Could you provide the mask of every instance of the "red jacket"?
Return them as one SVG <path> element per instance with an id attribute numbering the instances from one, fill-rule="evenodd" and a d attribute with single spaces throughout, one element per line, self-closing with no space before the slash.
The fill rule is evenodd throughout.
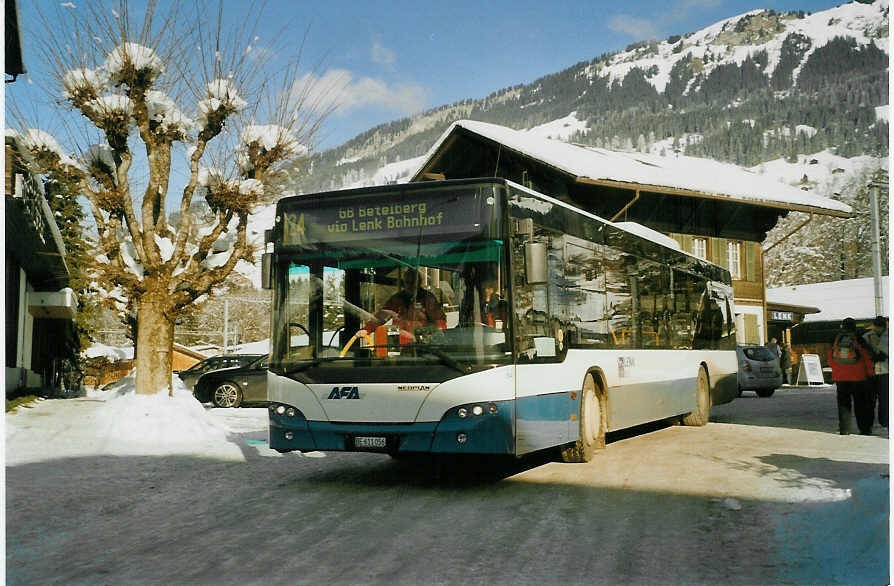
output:
<path id="1" fill-rule="evenodd" d="M 415 297 L 403 290 L 397 292 L 388 299 L 379 312 L 375 315 L 375 319 L 369 321 L 365 326 L 368 331 L 374 331 L 377 326 L 383 324 L 392 316 L 400 327 L 412 332 L 413 327 L 432 324 L 442 329 L 446 329 L 446 316 L 441 305 L 432 293 L 420 288 Z"/>
<path id="2" fill-rule="evenodd" d="M 833 360 L 833 352 L 834 348 L 829 350 L 827 355 L 828 363 L 832 370 L 832 380 L 835 382 L 854 382 L 865 381 L 870 376 L 874 374 L 874 366 L 869 354 L 868 348 L 860 344 L 860 356 L 857 362 L 848 364 L 839 363 Z"/>

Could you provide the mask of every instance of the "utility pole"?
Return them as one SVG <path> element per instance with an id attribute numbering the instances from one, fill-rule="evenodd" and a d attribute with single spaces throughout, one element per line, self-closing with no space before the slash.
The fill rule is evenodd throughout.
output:
<path id="1" fill-rule="evenodd" d="M 228 350 L 228 320 L 229 316 L 228 303 L 228 299 L 224 298 L 224 313 L 223 336 L 223 354 L 226 354 Z"/>
<path id="2" fill-rule="evenodd" d="M 872 227 L 872 237 L 871 250 L 874 286 L 875 316 L 886 315 L 883 297 L 881 267 L 880 236 L 880 226 L 878 198 L 878 193 L 880 188 L 888 189 L 888 184 L 887 179 L 880 178 L 878 175 L 869 184 L 870 207 Z"/>

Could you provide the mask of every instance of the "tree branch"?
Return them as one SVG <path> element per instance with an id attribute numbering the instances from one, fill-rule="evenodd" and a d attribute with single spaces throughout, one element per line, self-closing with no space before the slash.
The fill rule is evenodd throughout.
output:
<path id="1" fill-rule="evenodd" d="M 194 274 L 198 278 L 181 281 L 173 292 L 172 299 L 171 311 L 179 311 L 200 296 L 209 293 L 212 287 L 225 279 L 232 271 L 239 260 L 244 258 L 249 248 L 246 237 L 248 214 L 239 214 L 239 223 L 236 228 L 236 241 L 230 256 L 225 264 L 219 267 Z"/>
<path id="2" fill-rule="evenodd" d="M 180 206 L 180 217 L 174 253 L 172 257 L 172 262 L 174 266 L 178 265 L 183 259 L 185 245 L 188 239 L 191 225 L 191 217 L 190 210 L 192 198 L 195 192 L 198 182 L 198 170 L 199 162 L 205 151 L 207 142 L 201 138 L 197 141 L 195 151 L 190 155 L 189 165 L 190 171 L 189 180 L 187 184 L 184 188 Z"/>
<path id="3" fill-rule="evenodd" d="M 141 261 L 145 258 L 145 253 L 142 246 L 142 241 L 140 228 L 134 212 L 130 185 L 128 177 L 128 172 L 132 162 L 132 154 L 129 150 L 122 152 L 116 151 L 116 155 L 120 157 L 121 162 L 117 165 L 118 184 L 121 195 L 121 201 L 124 215 L 125 223 L 132 240 L 137 248 L 137 253 Z"/>

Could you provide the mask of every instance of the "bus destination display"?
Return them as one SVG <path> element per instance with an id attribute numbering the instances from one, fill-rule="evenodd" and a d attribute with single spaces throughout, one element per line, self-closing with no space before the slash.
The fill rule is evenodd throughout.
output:
<path id="1" fill-rule="evenodd" d="M 380 202 L 343 200 L 330 207 L 310 207 L 286 211 L 283 216 L 283 244 L 290 245 L 318 242 L 332 242 L 371 239 L 410 237 L 456 234 L 475 234 L 481 232 L 481 207 L 478 198 L 459 198 L 455 192 L 420 198 L 399 200 L 400 194 L 385 194 Z"/>

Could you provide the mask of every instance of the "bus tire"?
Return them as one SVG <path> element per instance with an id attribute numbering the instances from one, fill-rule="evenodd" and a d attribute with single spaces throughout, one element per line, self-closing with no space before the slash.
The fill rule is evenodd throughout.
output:
<path id="1" fill-rule="evenodd" d="M 711 406 L 711 396 L 709 382 L 707 373 L 704 367 L 700 367 L 697 379 L 696 402 L 696 409 L 683 417 L 682 424 L 689 426 L 703 426 L 707 424 L 709 419 Z"/>
<path id="2" fill-rule="evenodd" d="M 572 444 L 568 444 L 561 449 L 562 461 L 569 463 L 581 463 L 590 461 L 597 449 L 603 449 L 605 445 L 605 404 L 604 395 L 598 392 L 598 388 L 591 374 L 586 376 L 582 391 L 579 418 L 579 439 Z"/>

